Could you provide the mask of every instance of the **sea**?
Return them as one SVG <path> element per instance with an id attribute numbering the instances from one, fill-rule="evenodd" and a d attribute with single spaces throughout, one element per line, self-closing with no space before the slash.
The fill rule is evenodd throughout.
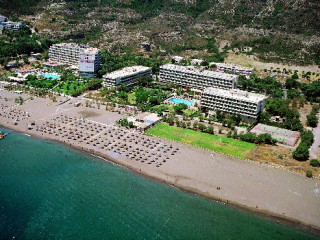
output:
<path id="1" fill-rule="evenodd" d="M 38 139 L 5 129 L 10 134 L 4 139 L 0 141 L 0 239 L 100 239 L 265 239 L 319 239 L 319 237 L 303 228 L 284 223 L 280 223 L 273 219 L 230 206 L 195 195 L 184 192 L 170 186 L 145 178 L 134 173 L 125 168 L 50 141 Z"/>

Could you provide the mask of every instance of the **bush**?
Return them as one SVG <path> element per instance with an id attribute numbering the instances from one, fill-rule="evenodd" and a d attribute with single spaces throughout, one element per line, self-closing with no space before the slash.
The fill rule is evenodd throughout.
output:
<path id="1" fill-rule="evenodd" d="M 271 134 L 265 133 L 263 134 L 258 135 L 256 139 L 256 143 L 260 144 L 263 143 L 273 145 L 277 142 L 276 140 L 272 138 Z"/>
<path id="2" fill-rule="evenodd" d="M 312 107 L 312 111 L 310 113 L 307 117 L 307 125 L 311 127 L 316 127 L 318 123 L 319 120 L 317 116 L 319 111 L 319 105 L 315 104 Z"/>
<path id="3" fill-rule="evenodd" d="M 118 121 L 119 125 L 120 125 L 127 128 L 134 128 L 134 126 L 132 122 L 128 122 L 128 120 L 124 118 L 125 119 L 121 119 Z"/>
<path id="4" fill-rule="evenodd" d="M 183 103 L 180 103 L 178 104 L 173 107 L 175 112 L 178 114 L 182 114 L 183 112 L 183 110 L 187 109 L 187 105 Z"/>
<path id="5" fill-rule="evenodd" d="M 312 132 L 313 131 L 308 130 L 307 131 L 303 131 L 301 134 L 301 139 L 302 141 L 300 142 L 305 142 L 309 147 L 313 144 L 314 140 L 314 136 Z"/>
<path id="6" fill-rule="evenodd" d="M 308 178 L 312 178 L 313 176 L 313 172 L 310 170 L 308 170 L 306 171 L 306 175 Z"/>
<path id="7" fill-rule="evenodd" d="M 301 142 L 294 152 L 293 153 L 293 158 L 300 161 L 304 161 L 308 160 L 309 156 L 309 147 L 305 142 Z"/>
<path id="8" fill-rule="evenodd" d="M 313 159 L 310 161 L 310 165 L 314 167 L 320 167 L 320 163 L 318 159 Z"/>

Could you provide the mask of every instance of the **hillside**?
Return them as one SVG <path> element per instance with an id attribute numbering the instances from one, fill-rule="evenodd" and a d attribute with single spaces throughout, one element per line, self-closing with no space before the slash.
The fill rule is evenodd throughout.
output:
<path id="1" fill-rule="evenodd" d="M 90 0 L 74 1 L 2 0 L 6 4 L 1 4 L 0 13 L 19 16 L 35 25 L 42 36 L 64 40 L 70 39 L 83 42 L 90 42 L 95 45 L 115 51 L 122 46 L 131 46 L 138 51 L 142 42 L 149 42 L 155 51 L 159 50 L 174 54 L 190 50 L 188 54 L 201 57 L 206 54 L 207 38 L 214 38 L 222 47 L 226 45 L 225 50 L 239 51 L 249 55 L 254 55 L 265 61 L 286 62 L 301 64 L 320 64 L 320 8 L 317 0 L 280 0 L 276 1 L 264 0 L 245 1 L 239 0 L 173 0 L 169 1 L 165 0 L 104 0 L 96 1 Z"/>

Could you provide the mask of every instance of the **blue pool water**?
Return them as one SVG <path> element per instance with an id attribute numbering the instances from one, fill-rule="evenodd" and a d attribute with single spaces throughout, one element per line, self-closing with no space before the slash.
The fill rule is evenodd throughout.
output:
<path id="1" fill-rule="evenodd" d="M 54 80 L 59 79 L 59 76 L 55 74 L 51 73 L 44 73 L 46 74 L 42 74 L 42 76 L 48 79 L 50 78 Z"/>
<path id="2" fill-rule="evenodd" d="M 187 105 L 188 106 L 192 106 L 196 103 L 194 101 L 190 101 L 177 98 L 173 98 L 175 97 L 172 98 L 168 100 L 170 103 L 178 104 L 182 103 Z"/>

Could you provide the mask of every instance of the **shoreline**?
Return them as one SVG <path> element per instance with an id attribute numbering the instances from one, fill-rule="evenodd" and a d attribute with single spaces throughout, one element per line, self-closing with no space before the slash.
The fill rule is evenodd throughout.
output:
<path id="1" fill-rule="evenodd" d="M 311 224 L 307 224 L 302 221 L 267 210 L 251 207 L 240 203 L 236 201 L 230 200 L 215 196 L 209 193 L 196 188 L 173 182 L 157 176 L 156 174 L 151 174 L 138 168 L 124 162 L 116 158 L 109 155 L 100 153 L 96 151 L 87 149 L 76 145 L 48 137 L 21 130 L 17 127 L 7 126 L 1 123 L 0 128 L 8 129 L 10 130 L 27 136 L 33 138 L 46 141 L 66 147 L 82 153 L 86 155 L 97 159 L 97 160 L 111 164 L 115 164 L 120 167 L 122 167 L 137 175 L 146 179 L 160 183 L 177 189 L 184 192 L 202 197 L 208 200 L 218 202 L 216 203 L 227 205 L 232 208 L 241 211 L 256 215 L 272 221 L 279 224 L 283 224 L 290 227 L 303 231 L 310 232 L 316 235 L 320 235 L 320 227 Z"/>

